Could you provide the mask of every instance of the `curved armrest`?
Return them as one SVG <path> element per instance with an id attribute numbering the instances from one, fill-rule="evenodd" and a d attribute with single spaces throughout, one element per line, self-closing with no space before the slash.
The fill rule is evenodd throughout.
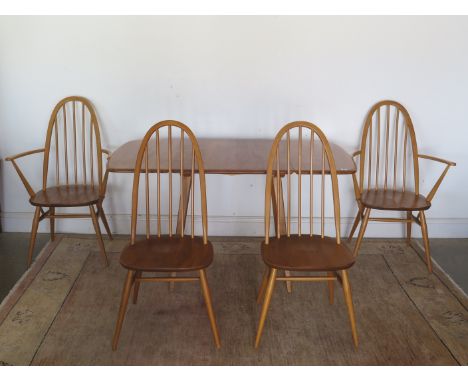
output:
<path id="1" fill-rule="evenodd" d="M 424 159 L 435 161 L 445 164 L 449 166 L 456 166 L 456 163 L 436 157 L 422 154 L 418 154 L 418 157 Z"/>
<path id="2" fill-rule="evenodd" d="M 446 166 L 444 170 L 438 179 L 429 193 L 427 197 L 428 202 L 432 202 L 431 201 L 435 195 L 441 183 L 444 178 L 450 167 L 455 166 L 457 165 L 455 164 L 457 163 L 446 160 L 432 156 L 422 154 L 418 154 L 418 158 L 430 160 L 445 164 Z"/>
<path id="3" fill-rule="evenodd" d="M 106 149 L 101 149 L 102 153 L 106 154 L 109 158 L 111 154 L 110 150 Z"/>
<path id="4" fill-rule="evenodd" d="M 19 167 L 15 161 L 15 160 L 20 158 L 23 157 L 34 154 L 44 152 L 45 150 L 43 147 L 42 149 L 38 149 L 25 152 L 9 157 L 6 158 L 6 161 L 10 161 L 13 165 L 18 174 L 30 197 L 34 196 L 35 194 L 32 188 L 24 175 Z"/>
<path id="5" fill-rule="evenodd" d="M 44 152 L 46 150 L 43 148 L 41 149 L 39 149 L 27 151 L 10 157 L 5 158 L 6 161 L 13 161 L 22 157 L 38 153 Z"/>

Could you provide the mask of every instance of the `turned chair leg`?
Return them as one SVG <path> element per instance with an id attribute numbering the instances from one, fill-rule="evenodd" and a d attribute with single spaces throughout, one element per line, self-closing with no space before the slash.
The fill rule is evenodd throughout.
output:
<path id="1" fill-rule="evenodd" d="M 410 221 L 406 223 L 406 224 L 407 244 L 410 245 L 411 243 L 412 226 L 412 222 Z M 409 211 L 407 213 L 407 218 L 408 220 L 412 220 L 412 213 L 413 212 Z"/>
<path id="2" fill-rule="evenodd" d="M 30 240 L 28 254 L 28 268 L 29 268 L 32 262 L 32 260 L 34 249 L 37 232 L 39 223 L 40 214 L 41 210 L 40 207 L 36 207 L 32 225 Z"/>
<path id="3" fill-rule="evenodd" d="M 258 348 L 263 330 L 267 314 L 275 284 L 277 271 L 275 268 L 271 268 L 270 275 L 268 281 L 265 295 L 260 316 L 260 319 L 257 331 L 255 342 L 255 348 Z"/>
<path id="4" fill-rule="evenodd" d="M 51 241 L 54 241 L 55 239 L 55 218 L 53 217 L 55 214 L 55 207 L 50 207 L 49 212 L 51 217 L 49 219 L 50 221 L 50 233 Z"/>
<path id="5" fill-rule="evenodd" d="M 205 269 L 199 270 L 200 277 L 200 281 L 203 294 L 208 314 L 216 348 L 220 348 L 221 344 L 220 343 L 220 339 L 215 316 L 212 305 L 211 295 L 210 291 L 206 277 Z"/>
<path id="6" fill-rule="evenodd" d="M 100 247 L 100 251 L 104 261 L 106 267 L 109 265 L 108 260 L 106 253 L 105 248 L 101 234 L 99 224 L 96 213 L 94 209 L 94 206 L 90 205 L 92 206 L 89 206 L 91 216 L 96 234 L 99 247 Z"/>
<path id="7" fill-rule="evenodd" d="M 266 266 L 263 274 L 262 279 L 262 280 L 259 291 L 257 297 L 257 304 L 259 304 L 262 302 L 265 291 L 265 289 L 267 285 L 268 279 L 270 274 L 271 268 L 267 267 Z"/>
<path id="8" fill-rule="evenodd" d="M 342 276 L 343 290 L 346 303 L 348 311 L 349 318 L 351 326 L 353 341 L 356 348 L 358 347 L 358 339 L 356 326 L 354 310 L 353 306 L 351 290 L 347 272 L 346 270 L 342 270 Z"/>
<path id="9" fill-rule="evenodd" d="M 140 278 L 142 274 L 142 272 L 141 271 L 137 271 L 135 275 L 135 279 L 133 291 L 133 304 L 136 304 L 138 299 L 139 290 L 141 282 L 136 279 L 139 278 Z"/>
<path id="10" fill-rule="evenodd" d="M 357 239 L 353 253 L 353 257 L 357 257 L 364 234 L 367 227 L 368 222 L 371 209 L 370 208 L 366 208 L 364 212 L 364 216 Z"/>
<path id="11" fill-rule="evenodd" d="M 328 287 L 329 301 L 330 305 L 333 305 L 334 301 L 334 280 L 328 280 Z M 334 272 L 327 272 L 327 276 L 332 277 L 334 276 Z"/>
<path id="12" fill-rule="evenodd" d="M 432 262 L 430 252 L 429 240 L 428 235 L 427 224 L 425 215 L 424 211 L 421 211 L 420 214 L 421 229 L 422 233 L 425 250 L 425 252 L 426 262 L 429 273 L 432 273 Z"/>
<path id="13" fill-rule="evenodd" d="M 127 307 L 131 289 L 134 282 L 134 271 L 128 270 L 127 276 L 122 293 L 121 302 L 113 338 L 112 349 L 114 352 L 117 348 L 118 343 L 122 326 L 124 319 Z"/>

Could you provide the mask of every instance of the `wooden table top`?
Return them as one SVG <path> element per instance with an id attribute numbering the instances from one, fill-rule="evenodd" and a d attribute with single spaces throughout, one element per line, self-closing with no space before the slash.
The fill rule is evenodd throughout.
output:
<path id="1" fill-rule="evenodd" d="M 266 174 L 267 160 L 274 139 L 259 139 L 217 138 L 199 138 L 198 142 L 203 159 L 206 174 L 226 174 L 230 175 L 251 174 Z M 126 143 L 116 149 L 111 155 L 108 161 L 107 172 L 133 173 L 135 162 L 141 140 L 134 140 Z M 351 155 L 338 145 L 330 143 L 331 148 L 333 153 L 338 174 L 351 174 L 356 172 L 356 167 Z M 321 173 L 321 142 L 316 142 L 314 148 L 313 168 L 315 173 Z M 297 142 L 291 141 L 290 165 L 292 170 L 297 168 L 298 157 L 297 152 L 298 146 Z M 309 143 L 304 140 L 303 144 L 302 169 L 310 168 L 309 157 L 310 150 Z M 167 170 L 167 146 L 162 140 L 160 145 L 161 151 L 161 171 Z M 190 144 L 184 144 L 184 169 L 189 169 L 191 165 Z M 149 156 L 149 167 L 152 171 L 156 171 L 155 149 L 154 145 L 150 145 Z M 172 166 L 174 173 L 179 169 L 180 160 L 178 155 L 174 155 Z M 173 152 L 178 153 L 178 140 L 173 139 Z M 280 162 L 280 169 L 283 174 L 286 170 L 286 164 Z M 282 145 L 280 149 L 280 158 L 286 158 Z M 327 164 L 324 171 L 329 172 Z"/>

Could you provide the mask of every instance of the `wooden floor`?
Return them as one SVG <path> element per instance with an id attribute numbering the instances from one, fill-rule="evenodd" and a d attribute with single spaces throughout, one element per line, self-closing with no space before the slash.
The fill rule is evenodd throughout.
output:
<path id="1" fill-rule="evenodd" d="M 350 270 L 360 346 L 354 350 L 345 305 L 340 290 L 337 286 L 335 305 L 329 305 L 324 283 L 295 283 L 291 295 L 281 283 L 275 289 L 260 348 L 255 351 L 253 344 L 259 311 L 255 299 L 263 269 L 259 253 L 260 240 L 244 238 L 214 238 L 215 260 L 208 273 L 223 348 L 215 350 L 201 292 L 197 284 L 178 284 L 171 293 L 166 284 L 142 284 L 138 305 L 129 305 L 118 350 L 112 353 L 111 342 L 125 272 L 118 263 L 119 252 L 127 242 L 127 238 L 106 242 L 111 265 L 104 269 L 93 237 L 61 237 L 40 255 L 32 269 L 21 281 L 0 307 L 0 363 L 18 365 L 351 365 L 468 365 L 468 329 L 467 298 L 439 268 L 430 276 L 418 253 L 399 240 L 365 240 L 356 265 Z"/>

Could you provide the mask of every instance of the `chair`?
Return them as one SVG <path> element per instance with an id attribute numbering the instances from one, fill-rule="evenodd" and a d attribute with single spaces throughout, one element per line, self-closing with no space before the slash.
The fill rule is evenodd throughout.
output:
<path id="1" fill-rule="evenodd" d="M 220 341 L 205 270 L 213 262 L 213 246 L 208 240 L 208 229 L 205 176 L 202 158 L 196 138 L 190 129 L 181 122 L 169 120 L 157 123 L 147 132 L 142 141 L 135 164 L 133 187 L 131 229 L 131 242 L 123 249 L 119 262 L 127 271 L 122 297 L 114 334 L 112 348 L 116 350 L 131 290 L 133 287 L 133 303 L 137 303 L 140 282 L 187 282 L 200 281 L 202 292 L 204 297 L 216 347 L 220 348 Z M 202 236 L 195 236 L 195 173 L 198 173 L 200 195 L 199 200 L 202 222 Z M 137 228 L 138 206 L 140 199 L 144 201 L 145 221 L 145 237 L 137 240 Z M 173 195 L 174 172 L 179 174 L 179 218 L 173 219 L 174 206 Z M 181 210 L 188 208 L 190 199 L 191 231 L 189 235 L 185 235 L 185 224 L 186 216 Z M 163 229 L 162 214 L 162 207 L 167 207 L 167 234 L 162 234 Z M 156 196 L 153 200 L 150 190 L 150 174 L 155 175 Z M 144 183 L 143 198 L 139 198 L 140 172 L 144 173 Z M 163 276 L 151 277 L 143 273 L 171 273 L 170 277 Z M 196 271 L 199 276 L 176 276 L 176 273 L 183 273 Z M 151 216 L 155 219 L 155 234 L 151 236 Z M 174 128 L 180 131 L 180 139 L 174 139 Z M 161 200 L 167 190 L 167 204 L 162 205 Z M 156 215 L 150 215 L 151 203 L 157 211 Z M 167 187 L 162 187 L 164 175 L 167 179 Z M 175 219 L 177 223 L 177 230 L 173 229 Z"/>
<path id="2" fill-rule="evenodd" d="M 354 345 L 358 347 L 358 341 L 348 271 L 355 261 L 350 250 L 340 241 L 340 210 L 337 175 L 333 155 L 327 139 L 321 130 L 311 123 L 302 121 L 288 123 L 277 134 L 269 154 L 266 183 L 265 200 L 265 238 L 261 246 L 261 252 L 266 268 L 258 295 L 257 304 L 263 302 L 254 346 L 258 348 L 274 287 L 276 281 L 297 282 L 308 282 L 327 281 L 329 290 L 329 302 L 333 305 L 334 295 L 334 281 L 338 280 L 342 286 L 350 320 Z M 280 198 L 276 198 L 270 203 L 273 189 L 281 190 L 283 175 L 286 179 L 287 209 L 286 218 L 287 235 L 281 234 L 280 220 L 275 216 L 276 237 L 270 237 L 270 218 L 271 204 L 277 203 L 273 208 L 274 212 L 280 210 Z M 325 174 L 330 174 L 334 220 L 334 237 L 325 236 Z M 297 174 L 297 218 L 293 223 L 291 202 L 292 196 L 291 186 L 293 173 Z M 304 199 L 309 216 L 305 231 L 303 229 L 303 195 L 302 188 L 308 189 L 308 197 Z M 293 275 L 277 276 L 278 270 L 301 272 L 307 275 Z M 315 224 L 314 210 L 318 210 L 319 221 Z M 315 234 L 314 226 L 319 222 L 319 234 Z M 293 234 L 293 224 L 297 227 L 297 234 Z M 309 179 L 305 182 L 301 182 L 304 175 Z M 292 139 L 293 134 L 298 134 L 297 140 Z M 320 182 L 314 180 L 318 175 Z"/>
<path id="3" fill-rule="evenodd" d="M 411 230 L 413 222 L 417 223 L 421 228 L 424 243 L 427 268 L 431 274 L 432 268 L 425 211 L 429 209 L 432 201 L 442 181 L 450 167 L 457 165 L 453 162 L 426 155 L 419 154 L 413 125 L 408 111 L 398 102 L 386 100 L 376 103 L 370 110 L 367 116 L 362 137 L 360 150 L 354 153 L 352 157 L 359 157 L 359 179 L 353 174 L 354 189 L 358 206 L 358 211 L 349 236 L 350 241 L 358 225 L 362 221 L 355 246 L 354 255 L 358 253 L 367 225 L 369 221 L 392 222 L 406 222 L 407 242 L 411 246 Z M 421 194 L 419 188 L 419 159 L 425 159 L 439 162 L 445 165 L 444 170 L 427 196 Z M 370 217 L 371 209 L 386 211 L 399 211 L 406 214 L 404 218 Z"/>
<path id="4" fill-rule="evenodd" d="M 101 254 L 107 267 L 108 263 L 99 225 L 98 219 L 101 218 L 108 235 L 112 239 L 108 223 L 102 206 L 105 190 L 103 182 L 102 159 L 103 154 L 109 155 L 109 151 L 101 148 L 99 125 L 95 110 L 92 104 L 88 99 L 78 96 L 71 96 L 60 100 L 53 110 L 50 117 L 46 137 L 45 147 L 6 158 L 7 161 L 11 161 L 26 189 L 30 197 L 30 202 L 35 208 L 28 255 L 28 268 L 31 263 L 39 222 L 47 218 L 50 222 L 51 241 L 55 240 L 55 220 L 62 218 L 91 218 L 95 229 Z M 16 162 L 17 159 L 39 153 L 43 153 L 42 189 L 35 193 L 31 186 Z M 89 206 L 89 214 L 81 213 L 56 213 L 56 208 L 63 207 L 85 207 Z M 49 171 L 49 168 L 55 168 L 55 171 Z"/>

